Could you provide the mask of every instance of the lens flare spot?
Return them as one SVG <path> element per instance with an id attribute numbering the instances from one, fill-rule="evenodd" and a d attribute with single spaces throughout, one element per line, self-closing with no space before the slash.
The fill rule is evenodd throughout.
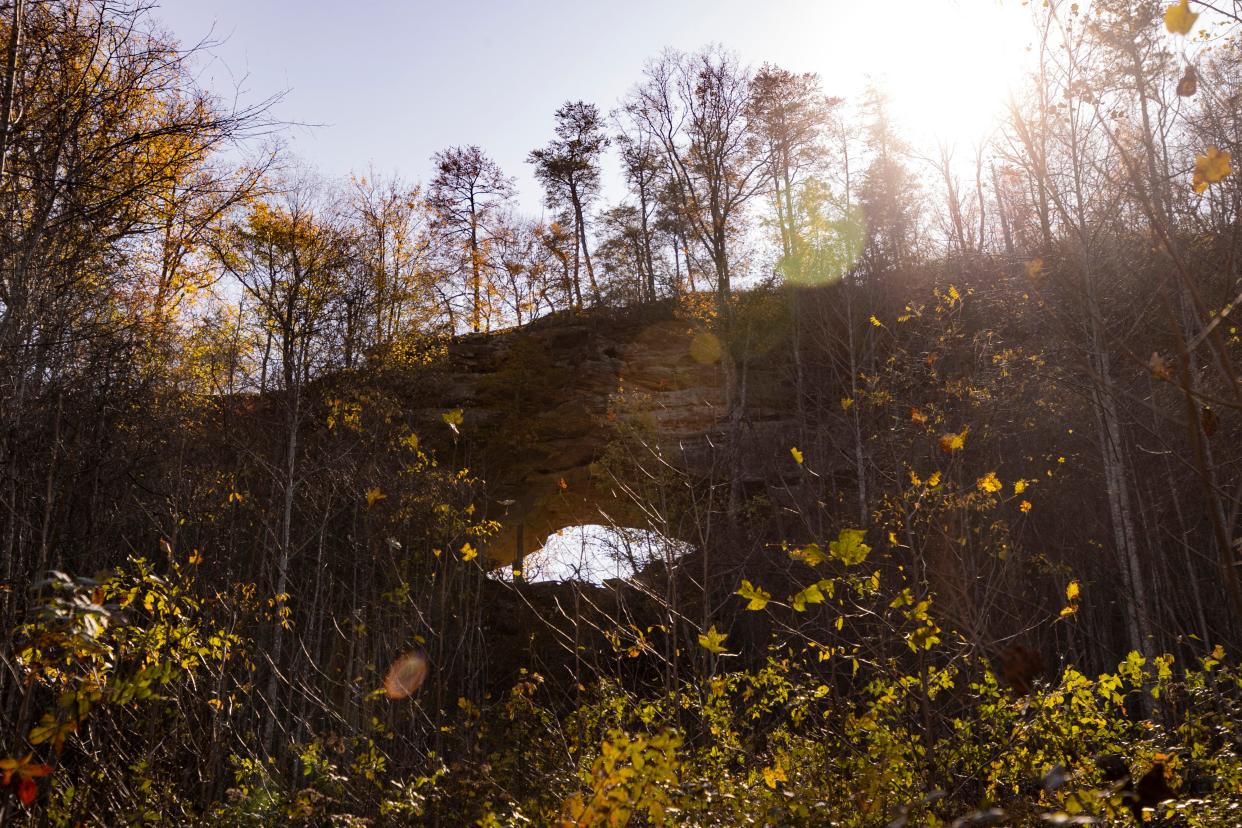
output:
<path id="1" fill-rule="evenodd" d="M 401 656 L 390 667 L 384 681 L 384 692 L 389 699 L 403 699 L 415 693 L 425 681 L 428 671 L 428 663 L 425 654 L 420 651 L 412 651 Z"/>
<path id="2" fill-rule="evenodd" d="M 718 337 L 708 331 L 702 331 L 695 334 L 690 344 L 690 355 L 697 362 L 704 365 L 711 365 L 720 361 L 722 354 L 722 346 Z"/>

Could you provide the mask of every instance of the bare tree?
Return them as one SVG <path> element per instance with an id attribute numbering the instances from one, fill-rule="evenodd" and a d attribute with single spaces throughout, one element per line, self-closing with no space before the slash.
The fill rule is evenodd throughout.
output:
<path id="1" fill-rule="evenodd" d="M 646 66 L 644 82 L 632 91 L 623 105 L 627 116 L 660 147 L 667 171 L 684 209 L 684 216 L 696 242 L 703 247 L 715 270 L 717 295 L 726 299 L 731 291 L 733 246 L 745 227 L 744 211 L 748 201 L 764 189 L 767 156 L 756 141 L 754 127 L 748 115 L 751 98 L 751 76 L 733 54 L 715 46 L 690 55 L 670 50 Z"/>
<path id="2" fill-rule="evenodd" d="M 490 238 L 491 228 L 490 222 L 499 209 L 515 195 L 514 183 L 478 146 L 448 148 L 432 157 L 437 171 L 429 187 L 428 202 L 435 214 L 435 225 L 447 238 L 457 238 L 463 245 L 469 268 L 470 328 L 474 333 L 482 330 L 484 311 L 483 297 L 485 272 L 488 266 L 485 248 Z"/>
<path id="3" fill-rule="evenodd" d="M 527 159 L 535 168 L 535 174 L 545 188 L 545 197 L 548 208 L 566 210 L 572 220 L 576 241 L 573 259 L 573 279 L 577 307 L 582 308 L 582 296 L 579 273 L 579 253 L 585 266 L 593 298 L 598 299 L 598 288 L 589 250 L 586 217 L 591 203 L 598 194 L 600 182 L 600 156 L 611 140 L 603 130 L 603 120 L 595 104 L 578 101 L 565 103 L 555 114 L 557 137 L 542 149 L 532 150 Z"/>

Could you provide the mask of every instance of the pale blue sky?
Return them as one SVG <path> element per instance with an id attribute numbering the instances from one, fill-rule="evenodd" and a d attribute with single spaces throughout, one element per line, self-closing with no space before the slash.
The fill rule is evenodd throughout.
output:
<path id="1" fill-rule="evenodd" d="M 331 177 L 374 166 L 380 172 L 397 171 L 410 180 L 426 180 L 434 151 L 454 144 L 479 144 L 518 180 L 524 209 L 538 212 L 541 197 L 524 161 L 527 152 L 549 140 L 554 110 L 567 99 L 585 99 L 609 110 L 640 79 L 643 63 L 667 46 L 688 50 L 719 41 L 755 65 L 769 60 L 792 70 L 820 72 L 827 92 L 856 98 L 872 76 L 889 86 L 898 114 L 911 125 L 968 145 L 985 127 L 1020 74 L 1028 13 L 1019 0 L 684 0 L 609 2 L 598 0 L 493 0 L 471 3 L 365 0 L 348 3 L 319 0 L 162 0 L 155 15 L 186 44 L 211 35 L 223 41 L 201 68 L 201 81 L 221 93 L 241 83 L 249 101 L 287 90 L 275 113 L 280 119 L 320 125 L 290 130 L 293 152 Z"/>

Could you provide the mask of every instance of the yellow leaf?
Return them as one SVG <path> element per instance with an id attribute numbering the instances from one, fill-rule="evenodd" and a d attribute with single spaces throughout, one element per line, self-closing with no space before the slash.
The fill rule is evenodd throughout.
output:
<path id="1" fill-rule="evenodd" d="M 1026 490 L 1027 486 L 1027 482 L 1023 479 L 1020 479 L 1014 482 L 1014 494 L 1022 494 Z"/>
<path id="2" fill-rule="evenodd" d="M 1196 156 L 1192 183 L 1194 191 L 1198 193 L 1204 192 L 1210 184 L 1217 183 L 1232 173 L 1230 152 L 1213 147 L 1209 147 L 1206 155 Z"/>
<path id="3" fill-rule="evenodd" d="M 1025 270 L 1028 277 L 1033 280 L 1038 278 L 1041 274 L 1044 264 L 1042 258 L 1036 258 L 1025 263 Z"/>
<path id="4" fill-rule="evenodd" d="M 456 434 L 460 433 L 459 427 L 463 425 L 464 421 L 464 417 L 462 409 L 458 408 L 449 411 L 443 412 L 441 416 L 443 421 L 449 426 L 452 431 Z"/>
<path id="5" fill-rule="evenodd" d="M 950 285 L 948 293 L 951 303 L 955 303 L 961 300 L 960 294 L 956 287 L 952 285 Z"/>
<path id="6" fill-rule="evenodd" d="M 964 449 L 965 438 L 969 430 L 968 426 L 959 433 L 951 433 L 945 434 L 940 437 L 939 444 L 941 451 L 947 454 Z"/>
<path id="7" fill-rule="evenodd" d="M 721 654 L 726 651 L 723 644 L 728 635 L 718 631 L 715 625 L 714 625 L 704 634 L 698 635 L 698 644 L 713 653 L 717 654 Z"/>
<path id="8" fill-rule="evenodd" d="M 741 583 L 741 588 L 735 593 L 749 601 L 745 609 L 755 611 L 764 609 L 771 598 L 771 594 L 759 587 L 755 587 L 750 581 L 744 579 Z"/>
<path id="9" fill-rule="evenodd" d="M 912 407 L 910 413 L 911 420 L 918 424 L 925 424 L 928 419 L 927 415 L 918 408 L 916 407 Z"/>
<path id="10" fill-rule="evenodd" d="M 764 779 L 765 785 L 771 789 L 775 790 L 777 786 L 778 782 L 787 782 L 787 776 L 782 766 L 778 765 L 771 767 L 765 767 L 762 771 Z"/>
<path id="11" fill-rule="evenodd" d="M 883 323 L 874 315 L 871 315 L 869 320 L 872 325 L 876 327 L 883 327 Z"/>
<path id="12" fill-rule="evenodd" d="M 478 551 L 468 542 L 461 547 L 460 553 L 463 561 L 470 561 L 477 557 Z"/>
<path id="13" fill-rule="evenodd" d="M 197 565 L 202 563 L 203 557 L 201 553 L 196 549 L 194 549 L 189 557 L 188 562 L 192 565 Z"/>
<path id="14" fill-rule="evenodd" d="M 790 553 L 790 557 L 795 560 L 799 560 L 810 566 L 817 566 L 827 559 L 827 557 L 818 543 L 813 543 L 806 546 L 794 550 Z"/>
<path id="15" fill-rule="evenodd" d="M 1031 512 L 1032 504 L 1028 500 L 1022 500 L 1019 506 L 1021 512 L 1026 513 Z"/>
<path id="16" fill-rule="evenodd" d="M 1067 585 L 1065 593 L 1067 600 L 1072 602 L 1077 600 L 1080 595 L 1080 585 L 1077 580 L 1073 580 Z"/>
<path id="17" fill-rule="evenodd" d="M 378 487 L 369 488 L 365 494 L 367 506 L 372 507 L 378 502 L 387 498 L 387 495 L 382 492 Z"/>
<path id="18" fill-rule="evenodd" d="M 1164 21 L 1167 29 L 1170 33 L 1184 36 L 1189 33 L 1199 15 L 1191 11 L 1188 0 L 1181 0 L 1181 2 L 1168 6 L 1164 14 Z"/>
<path id="19" fill-rule="evenodd" d="M 910 470 L 909 475 L 912 486 L 917 486 L 921 485 L 922 481 L 914 470 Z"/>
<path id="20" fill-rule="evenodd" d="M 829 553 L 836 559 L 847 565 L 855 565 L 864 561 L 871 550 L 869 546 L 862 542 L 865 536 L 865 530 L 859 529 L 842 529 L 836 541 L 832 541 L 829 545 Z"/>
<path id="21" fill-rule="evenodd" d="M 847 397 L 842 399 L 840 403 L 843 410 L 847 412 L 854 403 L 853 398 Z"/>
<path id="22" fill-rule="evenodd" d="M 1003 485 L 994 472 L 989 472 L 985 475 L 977 480 L 977 488 L 982 491 L 988 493 L 995 493 L 1001 491 Z"/>
<path id="23" fill-rule="evenodd" d="M 824 602 L 825 597 L 818 583 L 810 585 L 795 595 L 790 598 L 791 605 L 796 612 L 803 612 L 808 604 L 819 604 Z"/>
<path id="24" fill-rule="evenodd" d="M 793 458 L 798 465 L 802 465 L 804 461 L 804 454 L 795 447 L 790 448 L 790 452 Z"/>
<path id="25" fill-rule="evenodd" d="M 937 470 L 927 479 L 926 483 L 929 488 L 934 488 L 940 485 L 941 479 L 941 473 Z"/>

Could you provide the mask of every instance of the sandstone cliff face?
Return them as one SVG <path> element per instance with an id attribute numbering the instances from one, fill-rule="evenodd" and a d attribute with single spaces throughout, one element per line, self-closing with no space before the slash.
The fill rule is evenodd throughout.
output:
<path id="1" fill-rule="evenodd" d="M 538 550 L 549 535 L 566 526 L 614 521 L 622 525 L 645 526 L 645 520 L 599 470 L 598 461 L 624 428 L 641 433 L 671 466 L 697 479 L 712 479 L 736 470 L 754 486 L 777 484 L 790 473 L 788 452 L 796 427 L 786 385 L 787 366 L 767 357 L 738 368 L 694 322 L 673 318 L 666 308 L 639 315 L 596 312 L 577 316 L 557 315 L 519 330 L 465 337 L 452 344 L 437 387 L 415 403 L 432 426 L 444 409 L 461 407 L 465 420 L 459 446 L 462 462 L 488 482 L 489 516 L 502 521 L 503 529 L 485 551 L 498 563 L 509 564 L 520 554 Z"/>

